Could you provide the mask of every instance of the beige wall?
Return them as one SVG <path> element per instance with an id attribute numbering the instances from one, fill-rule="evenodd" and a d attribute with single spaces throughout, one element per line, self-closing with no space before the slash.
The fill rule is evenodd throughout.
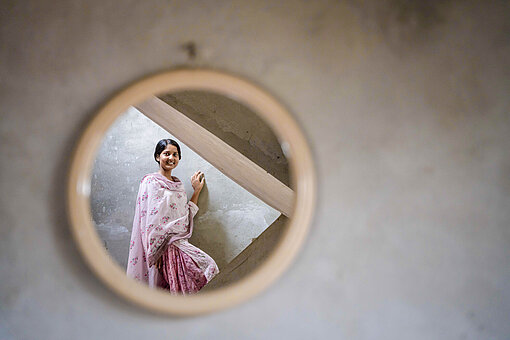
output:
<path id="1" fill-rule="evenodd" d="M 113 339 L 168 338 L 267 339 L 328 337 L 338 339 L 508 339 L 510 332 L 510 269 L 510 172 L 510 95 L 509 7 L 504 1 L 309 1 L 201 1 L 89 1 L 28 1 L 2 2 L 0 13 L 1 190 L 0 207 L 0 339 Z M 269 90 L 289 108 L 307 135 L 314 152 L 319 186 L 317 213 L 309 238 L 292 268 L 265 293 L 244 304 L 219 313 L 190 319 L 169 318 L 140 310 L 114 295 L 93 276 L 79 255 L 71 238 L 65 212 L 65 181 L 72 147 L 97 108 L 125 85 L 153 72 L 183 65 L 211 67 L 242 75 Z M 191 60 L 182 45 L 193 41 L 198 55 Z"/>

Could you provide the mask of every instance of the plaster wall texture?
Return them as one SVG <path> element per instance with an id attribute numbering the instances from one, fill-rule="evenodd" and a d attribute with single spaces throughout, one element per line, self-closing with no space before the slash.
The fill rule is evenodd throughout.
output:
<path id="1" fill-rule="evenodd" d="M 273 223 L 256 238 L 237 256 L 225 266 L 219 274 L 200 291 L 206 291 L 232 284 L 243 278 L 254 270 L 267 259 L 276 246 L 288 222 L 288 218 L 281 214 Z"/>
<path id="2" fill-rule="evenodd" d="M 172 138 L 180 144 L 182 158 L 172 175 L 178 177 L 183 183 L 189 199 L 194 193 L 189 179 L 195 171 L 200 170 L 206 175 L 206 184 L 199 198 L 199 211 L 194 219 L 194 230 L 190 242 L 208 253 L 216 262 L 221 270 L 229 262 L 238 255 L 281 214 L 257 198 L 228 178 L 172 135 L 134 108 L 130 108 L 127 112 L 117 119 L 107 133 L 97 154 L 92 175 L 91 192 L 91 210 L 99 234 L 110 254 L 122 267 L 126 269 L 128 257 L 135 203 L 141 178 L 147 174 L 158 171 L 158 165 L 154 160 L 153 154 L 156 143 L 162 138 Z"/>
<path id="3" fill-rule="evenodd" d="M 510 307 L 510 156 L 510 80 L 509 4 L 502 1 L 281 1 L 142 1 L 91 1 L 86 3 L 75 1 L 7 1 L 0 4 L 0 73 L 1 131 L 0 339 L 180 338 L 263 339 L 273 338 L 398 339 L 508 339 Z M 193 318 L 173 318 L 144 311 L 120 299 L 94 277 L 81 258 L 71 237 L 65 211 L 65 183 L 72 146 L 98 107 L 121 88 L 147 74 L 183 65 L 226 70 L 260 83 L 286 105 L 302 127 L 312 147 L 319 188 L 316 216 L 306 243 L 292 267 L 269 290 L 250 301 L 228 310 Z M 191 41 L 196 45 L 196 57 L 181 47 Z"/>

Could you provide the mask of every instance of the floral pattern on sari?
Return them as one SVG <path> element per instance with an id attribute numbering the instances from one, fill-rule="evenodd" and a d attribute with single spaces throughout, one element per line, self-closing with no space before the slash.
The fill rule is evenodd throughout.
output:
<path id="1" fill-rule="evenodd" d="M 194 293 L 200 289 L 216 275 L 219 271 L 215 261 L 207 254 L 187 241 L 193 232 L 193 218 L 198 211 L 198 207 L 192 202 L 187 202 L 187 196 L 181 181 L 175 177 L 173 182 L 158 173 L 145 175 L 141 182 L 137 199 L 132 231 L 127 269 L 127 275 L 137 280 L 148 283 L 152 287 L 158 287 L 166 289 L 173 293 L 186 294 Z M 154 265 L 161 256 L 162 269 L 158 270 Z M 144 261 L 139 261 L 140 257 Z"/>

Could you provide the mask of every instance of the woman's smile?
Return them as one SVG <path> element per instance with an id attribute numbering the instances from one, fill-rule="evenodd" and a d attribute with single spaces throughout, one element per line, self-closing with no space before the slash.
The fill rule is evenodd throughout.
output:
<path id="1" fill-rule="evenodd" d="M 175 160 L 168 160 L 167 159 L 166 164 L 170 166 L 175 166 L 176 164 Z"/>

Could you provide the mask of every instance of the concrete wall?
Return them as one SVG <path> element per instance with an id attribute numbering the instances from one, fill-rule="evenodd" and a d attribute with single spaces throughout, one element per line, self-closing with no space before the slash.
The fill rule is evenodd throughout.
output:
<path id="1" fill-rule="evenodd" d="M 329 338 L 342 339 L 508 339 L 510 306 L 510 169 L 510 83 L 509 4 L 505 1 L 283 1 L 138 1 L 124 2 L 92 0 L 86 3 L 74 1 L 14 1 L 0 3 L 0 101 L 2 105 L 0 124 L 0 217 L 0 339 L 196 338 L 225 339 Z M 202 66 L 231 71 L 263 85 L 287 105 L 307 135 L 314 152 L 319 188 L 317 213 L 307 242 L 289 271 L 266 292 L 248 302 L 222 312 L 194 318 L 173 318 L 154 314 L 130 305 L 101 284 L 84 264 L 71 238 L 65 212 L 65 182 L 72 147 L 97 108 L 126 84 L 157 71 L 183 65 Z M 181 46 L 194 42 L 195 56 Z"/>
<path id="2" fill-rule="evenodd" d="M 200 291 L 207 291 L 234 283 L 243 278 L 255 269 L 268 258 L 271 252 L 276 246 L 284 231 L 289 219 L 281 214 L 269 227 L 256 238 L 239 254 L 223 268 L 219 274 Z"/>
<path id="3" fill-rule="evenodd" d="M 280 213 L 255 197 L 224 175 L 185 145 L 134 108 L 130 108 L 125 114 L 118 118 L 107 133 L 98 152 L 93 170 L 91 188 L 91 208 L 98 232 L 110 254 L 124 269 L 127 264 L 135 203 L 140 181 L 144 175 L 158 171 L 158 166 L 153 157 L 155 145 L 160 139 L 169 138 L 177 140 L 181 147 L 182 159 L 172 175 L 179 177 L 184 184 L 189 199 L 193 192 L 190 181 L 191 175 L 199 169 L 206 175 L 206 184 L 199 198 L 199 211 L 194 220 L 194 233 L 189 241 L 213 257 L 221 270 L 235 257 L 239 254 L 270 225 L 276 220 Z"/>

